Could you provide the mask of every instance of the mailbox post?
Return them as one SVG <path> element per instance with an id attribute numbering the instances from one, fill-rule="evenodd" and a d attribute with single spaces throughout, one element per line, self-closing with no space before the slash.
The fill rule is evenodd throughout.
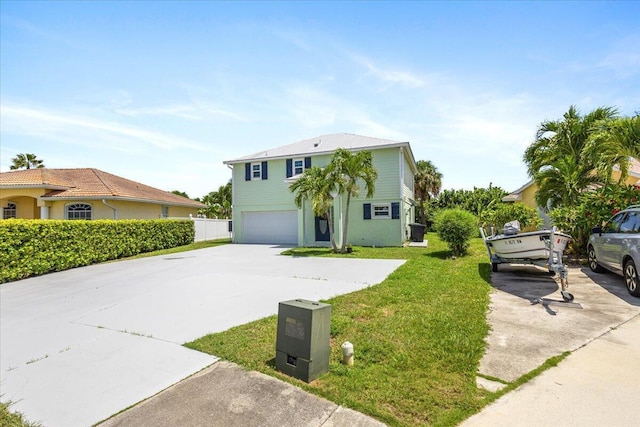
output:
<path id="1" fill-rule="evenodd" d="M 309 383 L 328 370 L 329 366 L 330 343 L 330 327 L 331 305 L 323 303 L 301 299 L 279 302 L 276 348 L 276 370 Z"/>

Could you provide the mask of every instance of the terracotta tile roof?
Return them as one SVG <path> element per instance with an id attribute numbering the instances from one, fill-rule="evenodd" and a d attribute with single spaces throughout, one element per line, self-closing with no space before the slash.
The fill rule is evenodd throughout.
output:
<path id="1" fill-rule="evenodd" d="M 0 187 L 6 187 L 45 188 L 51 190 L 41 197 L 55 199 L 75 199 L 100 198 L 143 201 L 165 204 L 194 207 L 198 208 L 206 206 L 202 203 L 111 174 L 94 168 L 72 169 L 58 169 L 40 168 L 34 169 L 19 170 L 0 173 Z"/>

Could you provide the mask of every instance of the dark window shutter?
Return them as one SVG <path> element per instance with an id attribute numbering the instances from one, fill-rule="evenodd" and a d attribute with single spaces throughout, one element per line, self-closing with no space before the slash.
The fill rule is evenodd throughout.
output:
<path id="1" fill-rule="evenodd" d="M 307 169 L 311 168 L 311 157 L 305 157 L 304 162 L 304 168 Z"/>
<path id="2" fill-rule="evenodd" d="M 392 219 L 400 219 L 400 204 L 397 202 L 393 203 L 391 203 L 391 215 Z"/>
<path id="3" fill-rule="evenodd" d="M 292 159 L 286 159 L 286 178 L 290 178 L 293 174 L 292 169 Z"/>
<path id="4" fill-rule="evenodd" d="M 265 161 L 263 161 L 261 165 L 262 173 L 262 180 L 266 180 L 268 179 L 267 162 Z"/>
<path id="5" fill-rule="evenodd" d="M 364 219 L 366 220 L 370 220 L 371 218 L 371 204 L 369 203 L 365 203 L 364 205 L 363 203 Z"/>
<path id="6" fill-rule="evenodd" d="M 245 163 L 245 181 L 250 181 L 251 179 L 251 164 L 249 163 Z"/>

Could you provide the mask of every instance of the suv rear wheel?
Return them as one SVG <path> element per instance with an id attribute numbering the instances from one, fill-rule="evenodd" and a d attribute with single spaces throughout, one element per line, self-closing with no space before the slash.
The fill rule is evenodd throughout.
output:
<path id="1" fill-rule="evenodd" d="M 588 250 L 588 262 L 590 269 L 594 272 L 601 273 L 605 271 L 603 267 L 598 264 L 594 247 L 591 245 L 589 245 Z"/>
<path id="2" fill-rule="evenodd" d="M 632 259 L 630 259 L 625 263 L 624 268 L 624 276 L 627 288 L 630 294 L 637 297 L 640 297 L 640 279 L 638 275 L 638 271 Z"/>

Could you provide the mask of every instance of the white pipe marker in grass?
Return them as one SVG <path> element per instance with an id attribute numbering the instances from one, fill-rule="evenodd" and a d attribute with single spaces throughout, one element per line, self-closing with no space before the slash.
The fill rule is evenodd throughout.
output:
<path id="1" fill-rule="evenodd" d="M 347 365 L 352 366 L 354 363 L 354 349 L 353 344 L 347 341 L 341 345 L 341 346 L 343 354 L 343 363 Z"/>

